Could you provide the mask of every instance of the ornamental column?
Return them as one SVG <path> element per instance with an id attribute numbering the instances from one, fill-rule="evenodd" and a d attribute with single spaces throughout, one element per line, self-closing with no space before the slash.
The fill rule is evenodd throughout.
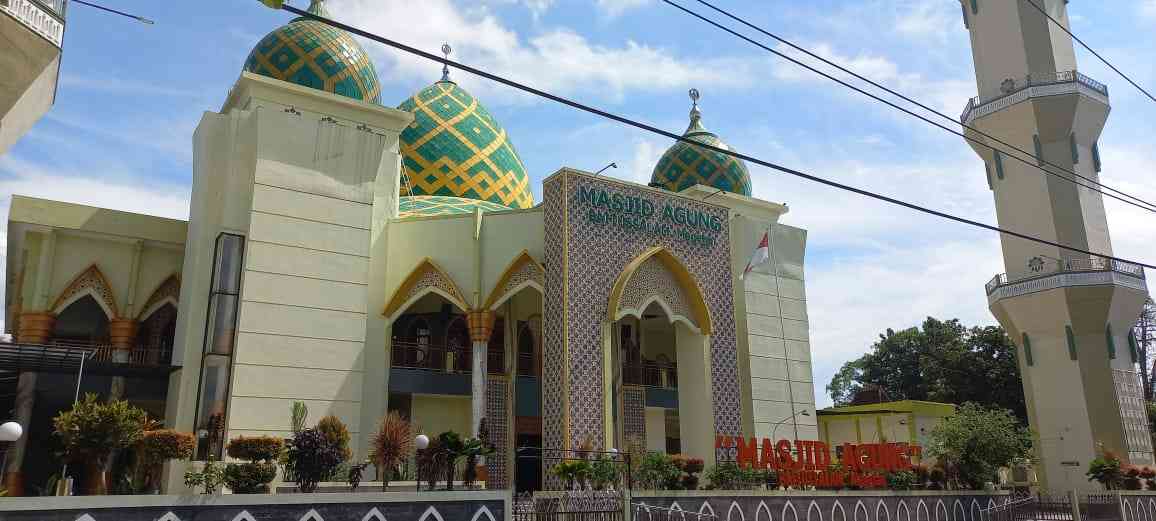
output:
<path id="1" fill-rule="evenodd" d="M 494 312 L 486 310 L 476 311 L 468 312 L 468 319 L 469 331 L 472 344 L 472 380 L 471 393 L 472 401 L 471 432 L 473 437 L 477 437 L 479 433 L 479 424 L 485 416 L 487 380 L 488 369 L 487 364 L 488 346 L 494 323 Z"/>
<path id="2" fill-rule="evenodd" d="M 128 318 L 116 318 L 109 321 L 109 338 L 112 349 L 112 362 L 119 364 L 129 363 L 139 326 L 138 321 Z M 124 394 L 125 381 L 123 376 L 114 376 L 111 381 L 109 396 L 109 400 L 117 400 L 122 398 Z"/>
<path id="3" fill-rule="evenodd" d="M 35 394 L 38 372 L 22 372 L 19 376 L 12 419 L 25 428 L 25 435 L 8 446 L 3 482 L 9 496 L 19 497 L 24 495 L 23 476 L 22 467 L 27 445 L 28 431 L 35 401 Z M 19 315 L 16 336 L 17 343 L 38 344 L 47 344 L 51 338 L 56 316 L 48 312 L 27 312 Z"/>

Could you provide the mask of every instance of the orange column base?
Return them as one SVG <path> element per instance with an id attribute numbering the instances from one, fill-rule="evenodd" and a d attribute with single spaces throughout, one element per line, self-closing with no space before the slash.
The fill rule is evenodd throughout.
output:
<path id="1" fill-rule="evenodd" d="M 131 350 L 138 330 L 138 323 L 135 319 L 118 318 L 109 321 L 109 337 L 110 343 L 116 350 Z"/>
<path id="2" fill-rule="evenodd" d="M 18 327 L 16 338 L 18 342 L 38 344 L 46 343 L 50 340 L 56 318 L 54 314 L 46 312 L 27 312 L 20 315 L 18 321 Z"/>
<path id="3" fill-rule="evenodd" d="M 24 481 L 22 472 L 8 472 L 4 474 L 3 484 L 8 497 L 20 497 L 24 496 Z"/>

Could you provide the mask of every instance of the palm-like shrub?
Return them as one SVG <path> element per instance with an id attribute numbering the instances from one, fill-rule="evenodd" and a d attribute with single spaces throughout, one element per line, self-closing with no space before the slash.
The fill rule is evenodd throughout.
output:
<path id="1" fill-rule="evenodd" d="M 387 490 L 393 471 L 409 454 L 413 448 L 414 439 L 410 423 L 399 415 L 396 411 L 390 411 L 382 420 L 380 425 L 372 440 L 371 460 L 382 473 L 383 491 Z"/>
<path id="2" fill-rule="evenodd" d="M 351 436 L 346 426 L 340 419 L 333 415 L 329 415 L 321 419 L 317 424 L 316 429 L 321 432 L 334 444 L 339 448 L 342 462 L 348 461 L 352 456 L 349 446 Z"/>
<path id="3" fill-rule="evenodd" d="M 306 493 L 315 491 L 318 483 L 332 474 L 342 461 L 343 453 L 340 447 L 327 436 L 317 428 L 307 428 L 298 433 L 289 441 L 286 453 L 287 464 L 297 478 L 298 490 Z"/>
<path id="4" fill-rule="evenodd" d="M 76 404 L 71 410 L 62 412 L 53 419 L 54 434 L 60 439 L 67 461 L 85 464 L 88 469 L 87 490 L 88 494 L 104 494 L 107 490 L 107 481 L 104 470 L 111 452 L 132 446 L 140 440 L 147 421 L 146 412 L 121 400 L 101 403 L 95 394 L 86 394 L 83 400 Z"/>

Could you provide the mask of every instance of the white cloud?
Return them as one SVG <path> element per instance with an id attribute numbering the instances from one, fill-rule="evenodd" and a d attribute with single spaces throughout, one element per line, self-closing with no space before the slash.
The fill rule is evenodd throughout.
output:
<path id="1" fill-rule="evenodd" d="M 358 26 L 422 49 L 437 50 L 443 42 L 449 42 L 454 49 L 453 59 L 556 93 L 592 93 L 619 100 L 628 92 L 654 91 L 698 87 L 733 87 L 750 84 L 750 61 L 735 58 L 687 59 L 676 56 L 667 50 L 629 40 L 613 46 L 596 44 L 571 29 L 563 27 L 547 29 L 528 37 L 519 34 L 505 25 L 485 8 L 464 9 L 450 0 L 428 0 L 422 4 L 422 16 L 413 16 L 411 3 L 399 0 L 343 0 L 332 2 L 331 11 L 340 19 L 352 21 Z M 438 65 L 370 42 L 367 47 L 393 69 L 382 76 L 411 78 L 430 82 L 437 78 Z M 460 72 L 453 77 L 472 90 L 509 94 L 510 90 Z M 487 100 L 502 99 L 487 95 Z"/>
<path id="2" fill-rule="evenodd" d="M 841 54 L 829 43 L 823 42 L 816 44 L 798 44 L 815 54 L 871 80 L 886 86 L 935 109 L 949 114 L 960 109 L 964 101 L 974 95 L 974 81 L 964 78 L 931 79 L 921 72 L 902 71 L 897 63 L 884 56 L 861 51 L 853 56 Z M 778 58 L 773 65 L 773 77 L 781 81 L 796 82 L 826 83 L 844 95 L 856 97 L 866 103 L 876 103 L 794 63 Z M 842 72 L 784 44 L 778 44 L 777 50 L 799 61 L 892 101 L 897 101 L 889 95 L 877 90 Z M 901 117 L 909 117 L 895 112 Z"/>
<path id="3" fill-rule="evenodd" d="M 100 91 L 120 94 L 149 95 L 183 97 L 201 99 L 205 98 L 205 91 L 201 90 L 174 88 L 162 85 L 115 77 L 103 77 L 97 78 L 65 74 L 60 77 L 59 88 L 66 88 Z"/>
<path id="4" fill-rule="evenodd" d="M 654 168 L 661 156 L 670 145 L 662 145 L 655 141 L 644 139 L 639 139 L 634 142 L 633 154 L 628 162 L 619 166 L 620 173 L 615 176 L 620 178 L 644 185 L 650 182 Z"/>
<path id="5" fill-rule="evenodd" d="M 643 7 L 651 3 L 651 0 L 597 0 L 596 7 L 605 15 L 612 18 L 620 16 L 627 11 Z"/>
<path id="6" fill-rule="evenodd" d="M 949 26 L 960 23 L 960 10 L 957 3 L 934 0 L 922 0 L 913 4 L 896 6 L 899 11 L 895 20 L 895 30 L 902 34 L 919 37 L 933 37 L 937 39 L 943 39 Z"/>
<path id="7" fill-rule="evenodd" d="M 1141 0 L 1139 6 L 1140 13 L 1145 17 L 1156 18 L 1156 0 Z"/>

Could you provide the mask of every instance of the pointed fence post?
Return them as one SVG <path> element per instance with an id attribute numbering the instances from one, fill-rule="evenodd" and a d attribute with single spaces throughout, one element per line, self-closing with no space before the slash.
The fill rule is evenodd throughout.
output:
<path id="1" fill-rule="evenodd" d="M 1080 499 L 1079 492 L 1075 490 L 1068 491 L 1069 500 L 1071 504 L 1072 516 L 1072 521 L 1082 521 L 1082 514 L 1080 508 Z"/>

